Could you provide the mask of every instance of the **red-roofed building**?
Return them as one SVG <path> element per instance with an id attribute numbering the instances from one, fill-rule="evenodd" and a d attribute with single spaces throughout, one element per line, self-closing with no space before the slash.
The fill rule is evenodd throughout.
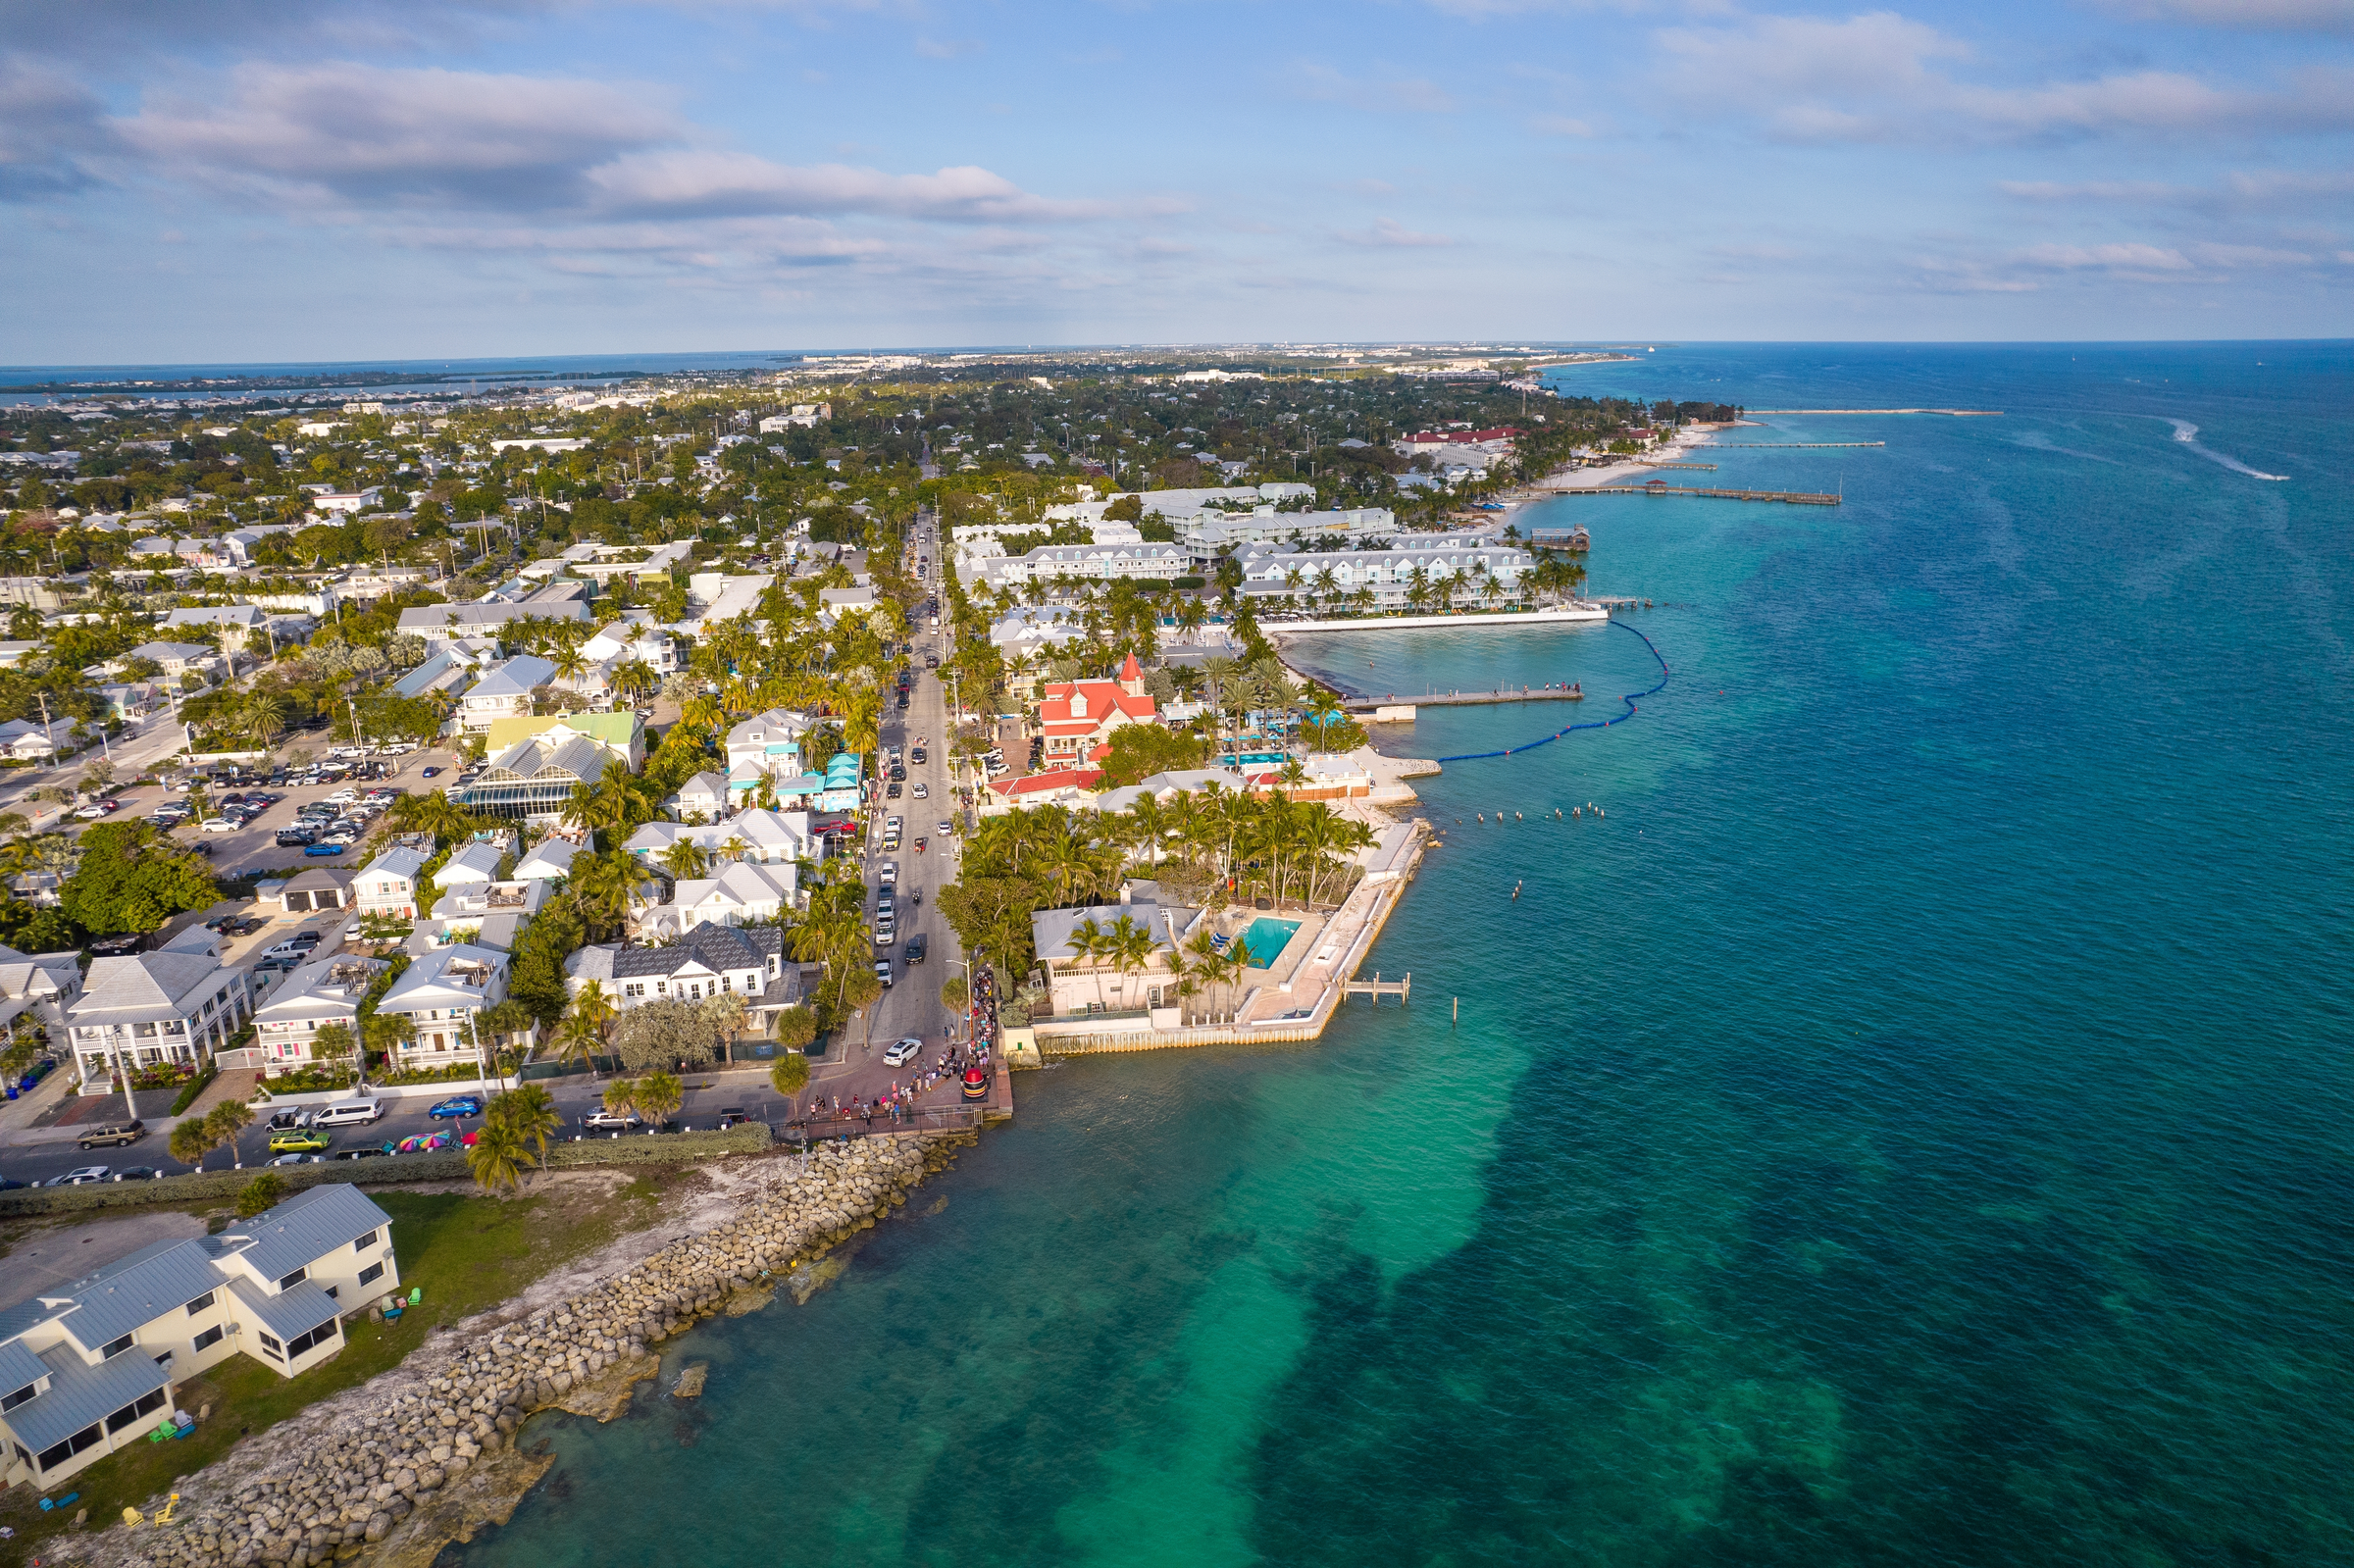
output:
<path id="1" fill-rule="evenodd" d="M 1044 759 L 1048 769 L 1070 768 L 1107 756 L 1111 732 L 1125 724 L 1157 722 L 1154 700 L 1145 693 L 1143 672 L 1131 653 L 1116 680 L 1047 683 L 1040 705 L 1040 721 L 1044 741 Z"/>
<path id="2" fill-rule="evenodd" d="M 1013 809 L 1050 804 L 1079 805 L 1083 796 L 1094 793 L 1104 775 L 1100 768 L 1065 768 L 991 782 L 987 786 L 993 798 L 983 804 L 984 815 L 995 815 Z"/>

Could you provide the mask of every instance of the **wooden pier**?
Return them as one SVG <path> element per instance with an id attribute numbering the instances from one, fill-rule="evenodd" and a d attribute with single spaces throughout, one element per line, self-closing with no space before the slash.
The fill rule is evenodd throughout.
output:
<path id="1" fill-rule="evenodd" d="M 1798 505 L 1835 506 L 1842 504 L 1842 495 L 1824 492 L 1794 492 L 1668 485 L 1663 481 L 1653 481 L 1641 485 L 1608 485 L 1582 488 L 1568 487 L 1546 490 L 1549 494 L 1597 496 L 1617 495 L 1681 496 L 1777 502 Z"/>
<path id="2" fill-rule="evenodd" d="M 1356 980 L 1345 981 L 1342 986 L 1344 999 L 1349 996 L 1361 994 L 1371 997 L 1377 1006 L 1379 998 L 1385 995 L 1394 995 L 1404 1004 L 1409 999 L 1410 986 L 1410 971 L 1401 981 L 1385 982 L 1380 978 L 1380 972 L 1376 972 L 1371 981 Z"/>
<path id="3" fill-rule="evenodd" d="M 1711 463 L 1672 461 L 1639 461 L 1638 466 L 1654 469 L 1670 469 L 1714 471 L 1717 465 Z"/>
<path id="4" fill-rule="evenodd" d="M 1710 442 L 1713 449 L 1820 449 L 1843 448 L 1877 448 L 1886 446 L 1885 441 L 1856 441 L 1848 442 L 1725 443 L 1721 442 Z"/>
<path id="5" fill-rule="evenodd" d="M 1908 408 L 1832 408 L 1752 409 L 1744 411 L 1745 415 L 1816 415 L 1828 416 L 1867 415 L 1937 415 L 1953 417 L 2001 417 L 2003 411 L 1971 409 L 1912 407 Z"/>
<path id="6" fill-rule="evenodd" d="M 1359 718 L 1380 708 L 1489 705 L 1552 700 L 1582 701 L 1585 694 L 1566 683 L 1549 685 L 1510 687 L 1485 691 L 1461 691 L 1414 693 L 1392 693 L 1380 699 L 1352 698 L 1343 706 L 1352 716 Z"/>

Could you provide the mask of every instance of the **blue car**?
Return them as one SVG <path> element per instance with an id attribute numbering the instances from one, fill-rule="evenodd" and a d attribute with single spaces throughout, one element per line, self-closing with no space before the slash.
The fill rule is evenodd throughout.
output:
<path id="1" fill-rule="evenodd" d="M 306 857 L 330 857 L 342 855 L 348 846 L 339 842 L 327 841 L 309 844 L 305 847 L 303 852 Z"/>
<path id="2" fill-rule="evenodd" d="M 479 1116 L 483 1114 L 484 1102 L 479 1096 L 464 1095 L 450 1098 L 435 1104 L 429 1112 L 429 1116 L 435 1119 Z"/>

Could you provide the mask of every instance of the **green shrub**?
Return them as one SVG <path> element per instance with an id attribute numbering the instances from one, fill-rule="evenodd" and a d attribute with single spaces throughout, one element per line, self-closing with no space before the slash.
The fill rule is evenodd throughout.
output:
<path id="1" fill-rule="evenodd" d="M 170 1113 L 176 1117 L 183 1114 L 218 1074 L 217 1064 L 209 1056 L 199 1072 L 181 1090 L 175 1100 Z"/>
<path id="2" fill-rule="evenodd" d="M 236 1200 L 236 1212 L 240 1218 L 250 1218 L 275 1206 L 290 1194 L 291 1189 L 285 1179 L 275 1170 L 267 1170 L 254 1177 L 239 1193 Z"/>

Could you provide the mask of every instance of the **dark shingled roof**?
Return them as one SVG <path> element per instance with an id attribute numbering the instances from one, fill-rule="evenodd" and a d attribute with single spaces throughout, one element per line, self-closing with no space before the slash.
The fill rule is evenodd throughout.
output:
<path id="1" fill-rule="evenodd" d="M 663 947 L 629 947 L 614 955 L 612 972 L 615 979 L 668 977 L 692 960 L 713 971 L 752 969 L 766 971 L 769 959 L 783 955 L 784 932 L 776 927 L 735 928 L 704 921 L 684 935 L 676 943 Z"/>

